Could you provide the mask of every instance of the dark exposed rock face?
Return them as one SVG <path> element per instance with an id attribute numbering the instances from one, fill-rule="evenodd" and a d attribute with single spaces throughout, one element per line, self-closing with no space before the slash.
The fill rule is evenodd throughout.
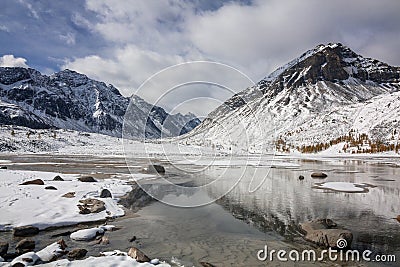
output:
<path id="1" fill-rule="evenodd" d="M 358 55 L 350 49 L 340 44 L 330 44 L 326 46 L 322 45 L 316 48 L 317 52 L 283 71 L 277 78 L 270 83 L 260 82 L 260 87 L 264 93 L 269 92 L 276 94 L 286 88 L 293 88 L 293 89 L 322 81 L 336 83 L 340 83 L 350 78 L 356 79 L 362 82 L 370 81 L 379 84 L 395 84 L 399 82 L 400 78 L 400 68 L 391 66 L 380 61 L 362 57 Z"/>
<path id="2" fill-rule="evenodd" d="M 65 70 L 49 76 L 44 75 L 33 69 L 4 67 L 0 67 L 0 124 L 25 126 L 31 128 L 43 129 L 52 128 L 62 128 L 82 131 L 102 133 L 114 136 L 121 136 L 124 116 L 129 104 L 130 99 L 121 95 L 117 89 L 111 85 L 90 79 L 86 76 L 70 70 Z M 132 96 L 131 108 L 134 115 L 131 123 L 138 126 L 138 131 L 134 133 L 132 137 L 140 138 L 144 137 L 152 138 L 161 136 L 161 130 L 156 125 L 162 125 L 166 128 L 164 136 L 171 136 L 185 133 L 197 126 L 201 122 L 192 114 L 183 115 L 179 114 L 170 115 L 162 108 L 149 104 L 137 96 Z M 169 124 L 163 125 L 164 121 L 168 118 Z"/>

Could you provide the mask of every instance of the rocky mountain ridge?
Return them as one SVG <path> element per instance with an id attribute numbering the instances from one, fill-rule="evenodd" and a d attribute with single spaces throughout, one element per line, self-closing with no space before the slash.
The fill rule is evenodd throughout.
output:
<path id="1" fill-rule="evenodd" d="M 158 138 L 162 136 L 174 136 L 189 132 L 201 122 L 192 114 L 183 115 L 179 113 L 172 115 L 168 114 L 163 108 L 151 105 L 134 94 L 130 99 L 121 95 L 117 88 L 112 85 L 90 79 L 85 75 L 67 69 L 47 76 L 33 69 L 22 68 L 0 67 L 0 124 L 16 125 L 34 128 L 57 128 L 99 133 L 120 137 L 122 133 L 123 123 L 133 124 L 135 131 L 129 134 L 133 138 Z M 129 121 L 124 121 L 124 116 L 129 104 L 131 99 L 131 111 L 136 115 Z M 164 125 L 164 120 L 168 120 L 168 125 Z"/>

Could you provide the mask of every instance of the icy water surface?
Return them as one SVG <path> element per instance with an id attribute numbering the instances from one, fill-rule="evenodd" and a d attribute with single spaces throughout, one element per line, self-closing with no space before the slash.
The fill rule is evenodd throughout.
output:
<path id="1" fill-rule="evenodd" d="M 333 267 L 333 263 L 299 263 L 259 262 L 256 257 L 257 250 L 262 249 L 266 243 L 271 249 L 300 249 L 310 248 L 299 237 L 296 225 L 303 222 L 318 218 L 330 218 L 354 233 L 352 248 L 361 250 L 368 249 L 381 254 L 395 254 L 400 260 L 400 223 L 394 219 L 400 212 L 400 170 L 395 160 L 377 159 L 372 160 L 358 159 L 335 159 L 313 160 L 283 158 L 277 159 L 264 158 L 257 164 L 247 164 L 243 159 L 225 160 L 212 164 L 205 162 L 195 165 L 177 161 L 173 165 L 163 161 L 168 174 L 161 179 L 141 182 L 155 195 L 164 201 L 177 203 L 191 202 L 212 201 L 213 197 L 224 195 L 215 202 L 198 208 L 179 208 L 159 202 L 150 202 L 135 214 L 131 213 L 113 222 L 123 228 L 110 234 L 111 245 L 105 246 L 89 244 L 76 244 L 82 246 L 88 246 L 90 253 L 94 255 L 103 250 L 117 249 L 126 250 L 132 245 L 140 246 L 148 254 L 157 256 L 170 262 L 173 256 L 175 262 L 189 266 L 200 266 L 199 261 L 206 261 L 219 266 L 318 266 L 325 265 Z M 21 155 L 6 158 L 11 161 L 9 168 L 20 169 L 56 171 L 68 173 L 91 173 L 100 178 L 120 175 L 129 173 L 123 158 L 104 158 L 40 155 Z M 370 187 L 367 193 L 351 193 L 335 192 L 312 188 L 317 182 L 339 182 L 366 183 L 377 187 Z M 177 190 L 165 181 L 191 187 L 213 182 L 210 186 L 190 192 Z M 139 171 L 146 163 L 146 159 L 136 159 L 130 169 Z M 309 176 L 313 171 L 322 171 L 329 175 L 326 179 L 314 179 Z M 47 243 L 54 231 L 50 231 L 42 236 L 41 245 Z M 385 264 L 369 263 L 373 266 L 398 266 L 394 264 Z M 134 234 L 137 240 L 132 243 L 128 241 Z M 298 179 L 299 175 L 306 177 L 302 181 Z M 355 266 L 346 262 L 346 266 Z"/>

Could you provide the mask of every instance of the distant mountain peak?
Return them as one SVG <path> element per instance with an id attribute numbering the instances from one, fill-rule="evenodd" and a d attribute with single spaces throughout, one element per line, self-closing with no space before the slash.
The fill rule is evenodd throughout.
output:
<path id="1" fill-rule="evenodd" d="M 90 79 L 85 75 L 68 69 L 55 73 L 50 76 L 44 75 L 34 69 L 18 68 L 6 68 L 0 67 L 0 124 L 19 125 L 34 128 L 58 128 L 100 133 L 115 136 L 121 136 L 126 112 L 130 102 L 128 98 L 121 95 L 117 88 L 111 85 L 107 85 L 103 82 Z M 130 106 L 130 119 L 127 123 L 132 126 L 131 138 L 157 138 L 162 136 L 167 137 L 175 136 L 190 131 L 201 122 L 195 117 L 185 117 L 180 114 L 172 115 L 168 114 L 163 108 L 154 106 L 141 99 L 141 101 L 134 101 Z M 169 124 L 164 125 L 167 116 Z"/>

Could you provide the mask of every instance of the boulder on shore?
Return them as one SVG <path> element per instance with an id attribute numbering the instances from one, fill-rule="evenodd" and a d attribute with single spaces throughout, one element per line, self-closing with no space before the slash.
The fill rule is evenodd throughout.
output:
<path id="1" fill-rule="evenodd" d="M 39 228 L 34 226 L 22 226 L 20 227 L 15 227 L 13 230 L 13 234 L 14 236 L 23 237 L 31 236 L 35 235 L 39 233 Z"/>
<path id="2" fill-rule="evenodd" d="M 69 198 L 74 198 L 75 196 L 75 192 L 69 192 L 63 195 L 62 196 L 62 197 Z"/>
<path id="3" fill-rule="evenodd" d="M 112 196 L 111 192 L 107 189 L 102 189 L 101 193 L 100 194 L 100 198 L 112 198 Z"/>
<path id="4" fill-rule="evenodd" d="M 150 262 L 150 258 L 147 256 L 141 251 L 137 248 L 135 247 L 131 247 L 128 252 L 128 256 L 129 256 L 134 259 L 138 262 L 141 263 L 146 262 Z"/>
<path id="5" fill-rule="evenodd" d="M 83 203 L 81 204 L 79 204 L 78 207 L 80 211 L 79 213 L 84 214 L 94 213 L 98 213 L 105 210 L 105 204 L 103 201 L 96 199 L 92 199 L 91 198 L 87 199 L 79 200 L 80 203 Z"/>
<path id="6" fill-rule="evenodd" d="M 44 185 L 44 184 L 43 180 L 39 179 L 33 179 L 35 180 L 26 181 L 20 184 L 21 185 Z"/>
<path id="7" fill-rule="evenodd" d="M 58 175 L 54 177 L 53 180 L 54 181 L 64 181 L 64 179 L 60 176 Z"/>
<path id="8" fill-rule="evenodd" d="M 343 249 L 349 247 L 350 247 L 353 238 L 353 234 L 349 230 L 338 228 L 336 223 L 329 219 L 317 219 L 312 221 L 300 224 L 301 229 L 305 232 L 304 240 L 305 239 L 319 246 Z"/>
<path id="9" fill-rule="evenodd" d="M 57 190 L 57 188 L 53 186 L 46 186 L 45 189 L 48 190 Z"/>

